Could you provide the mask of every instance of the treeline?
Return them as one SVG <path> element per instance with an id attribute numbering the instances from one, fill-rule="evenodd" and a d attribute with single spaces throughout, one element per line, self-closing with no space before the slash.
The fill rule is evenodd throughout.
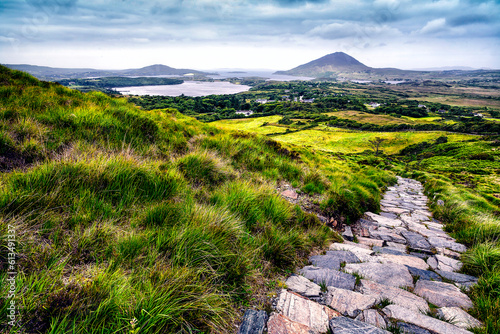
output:
<path id="1" fill-rule="evenodd" d="M 450 124 L 399 124 L 389 124 L 381 125 L 369 123 L 361 123 L 354 120 L 338 118 L 334 116 L 331 116 L 327 123 L 330 126 L 369 131 L 381 132 L 410 131 L 445 131 L 478 134 L 496 134 L 500 133 L 500 123 L 498 122 L 487 121 L 480 119 L 462 119 L 461 122 Z"/>
<path id="2" fill-rule="evenodd" d="M 473 112 L 471 108 L 467 108 L 458 106 L 452 106 L 440 103 L 426 102 L 421 102 L 414 100 L 402 100 L 390 99 L 379 102 L 382 104 L 379 107 L 366 111 L 373 114 L 385 114 L 397 117 L 398 116 L 405 116 L 417 118 L 428 117 L 430 112 L 434 113 L 441 112 L 443 117 L 456 116 L 473 116 Z"/>
<path id="3" fill-rule="evenodd" d="M 57 80 L 61 85 L 70 87 L 75 86 L 80 86 L 86 88 L 111 88 L 120 87 L 137 86 L 160 85 L 173 85 L 182 84 L 184 81 L 181 79 L 168 78 L 150 77 L 139 77 L 135 78 L 125 77 L 100 77 L 102 78 L 84 79 L 69 79 Z"/>

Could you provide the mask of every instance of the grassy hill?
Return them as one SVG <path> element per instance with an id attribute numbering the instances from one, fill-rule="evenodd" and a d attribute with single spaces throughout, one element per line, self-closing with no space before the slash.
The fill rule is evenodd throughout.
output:
<path id="1" fill-rule="evenodd" d="M 14 328 L 2 321 L 0 331 L 17 333 L 233 333 L 241 308 L 251 305 L 269 309 L 269 296 L 281 285 L 280 277 L 305 261 L 310 252 L 324 247 L 339 236 L 320 221 L 313 212 L 346 223 L 354 221 L 366 210 L 377 210 L 380 190 L 395 179 L 391 172 L 328 155 L 319 155 L 305 148 L 282 144 L 265 137 L 236 131 L 227 131 L 199 122 L 172 109 L 144 111 L 122 99 L 111 98 L 100 92 L 82 93 L 53 83 L 41 82 L 27 74 L 0 66 L 0 229 L 2 237 L 14 233 L 16 253 L 14 268 L 17 273 L 12 298 L 0 298 L 0 318 L 5 319 L 12 299 L 20 310 Z M 291 204 L 279 195 L 278 188 L 285 183 L 308 194 L 308 206 Z M 9 256 L 8 247 L 0 247 L 0 282 L 6 282 Z M 2 295 L 7 296 L 11 285 L 1 284 Z"/>

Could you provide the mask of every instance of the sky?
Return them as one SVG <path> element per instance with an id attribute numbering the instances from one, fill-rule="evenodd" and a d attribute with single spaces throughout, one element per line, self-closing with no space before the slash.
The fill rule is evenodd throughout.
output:
<path id="1" fill-rule="evenodd" d="M 225 68 L 288 69 L 337 51 L 345 52 L 368 66 L 408 69 L 454 66 L 466 66 L 476 68 L 500 68 L 500 1 L 449 0 L 171 0 L 0 0 L 0 64 L 28 64 L 58 67 L 85 67 L 101 69 L 137 68 L 153 64 L 162 64 L 178 68 L 207 69 Z"/>

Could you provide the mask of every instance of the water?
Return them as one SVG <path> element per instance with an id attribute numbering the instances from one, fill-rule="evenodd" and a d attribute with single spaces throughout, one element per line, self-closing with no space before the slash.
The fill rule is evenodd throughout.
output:
<path id="1" fill-rule="evenodd" d="M 313 77 L 298 76 L 282 75 L 272 74 L 276 71 L 266 70 L 244 70 L 238 71 L 221 69 L 223 70 L 219 70 L 209 71 L 210 72 L 214 72 L 218 75 L 207 75 L 214 79 L 237 78 L 258 77 L 266 79 L 268 81 L 292 81 L 296 80 L 307 81 L 314 79 Z"/>
<path id="2" fill-rule="evenodd" d="M 252 87 L 245 85 L 238 85 L 227 82 L 210 82 L 186 81 L 184 83 L 177 85 L 163 85 L 145 86 L 125 87 L 115 88 L 115 90 L 126 95 L 148 95 L 171 96 L 179 96 L 183 94 L 187 96 L 197 97 L 200 96 L 205 96 L 215 94 L 219 95 L 226 94 L 233 94 L 247 91 Z"/>

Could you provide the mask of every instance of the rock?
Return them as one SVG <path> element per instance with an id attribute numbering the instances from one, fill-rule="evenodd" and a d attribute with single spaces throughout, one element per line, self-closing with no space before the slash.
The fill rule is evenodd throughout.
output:
<path id="1" fill-rule="evenodd" d="M 338 271 L 330 269 L 324 268 L 320 268 L 312 266 L 306 266 L 298 272 L 308 279 L 313 280 L 317 284 L 323 284 L 326 286 L 331 286 L 344 289 L 353 290 L 355 285 L 356 280 L 354 276 Z"/>
<path id="2" fill-rule="evenodd" d="M 268 318 L 267 312 L 260 310 L 254 310 L 250 309 L 245 312 L 242 323 L 239 328 L 238 334 L 263 334 Z"/>
<path id="3" fill-rule="evenodd" d="M 350 226 L 345 226 L 344 232 L 342 233 L 342 237 L 347 240 L 352 241 L 354 240 L 354 236 L 352 230 Z"/>
<path id="4" fill-rule="evenodd" d="M 400 248 L 386 247 L 382 247 L 374 246 L 372 249 L 375 254 L 373 255 L 385 254 L 389 254 L 402 256 L 406 256 L 408 255 L 404 250 Z"/>
<path id="5" fill-rule="evenodd" d="M 357 316 L 360 312 L 373 306 L 376 302 L 376 298 L 352 291 L 343 289 L 339 289 L 334 287 L 328 287 L 328 292 L 325 300 L 326 304 L 343 315 L 347 315 L 351 317 Z"/>
<path id="6" fill-rule="evenodd" d="M 467 250 L 465 246 L 461 244 L 452 241 L 439 237 L 429 237 L 428 239 L 429 243 L 435 247 L 446 248 L 453 250 L 451 251 L 460 252 L 464 252 Z"/>
<path id="7" fill-rule="evenodd" d="M 431 257 L 427 260 L 427 262 L 432 269 L 436 270 L 451 271 L 449 272 L 461 270 L 462 264 L 460 261 L 452 259 L 448 257 L 440 255 L 436 255 Z"/>
<path id="8" fill-rule="evenodd" d="M 420 327 L 412 324 L 408 324 L 403 322 L 397 322 L 396 325 L 401 331 L 402 334 L 433 334 L 427 330 Z"/>
<path id="9" fill-rule="evenodd" d="M 428 241 L 421 235 L 417 233 L 408 231 L 404 231 L 406 232 L 401 232 L 401 234 L 407 241 L 410 248 L 417 250 L 424 249 L 429 251 L 432 247 Z"/>
<path id="10" fill-rule="evenodd" d="M 345 317 L 339 317 L 333 318 L 330 322 L 330 329 L 333 334 L 390 334 L 390 332 L 376 327 L 367 323 Z"/>
<path id="11" fill-rule="evenodd" d="M 330 245 L 330 250 L 342 250 L 349 251 L 356 255 L 360 261 L 370 261 L 372 250 L 368 248 L 363 248 L 364 245 L 352 245 L 344 243 L 332 243 L 334 244 Z"/>
<path id="12" fill-rule="evenodd" d="M 391 262 L 420 269 L 425 270 L 429 268 L 428 264 L 423 260 L 420 258 L 408 255 L 400 256 L 402 255 L 384 254 L 379 255 Z"/>
<path id="13" fill-rule="evenodd" d="M 468 296 L 463 293 L 454 285 L 442 282 L 423 280 L 419 280 L 415 286 L 414 293 L 422 297 L 431 303 L 439 307 L 460 307 L 464 309 L 468 309 L 473 307 L 472 301 L 470 300 Z"/>
<path id="14" fill-rule="evenodd" d="M 275 313 L 271 315 L 267 324 L 268 330 L 267 334 L 318 334 L 318 332 L 314 331 L 307 326 L 297 322 L 293 321 L 287 317 L 280 314 Z"/>
<path id="15" fill-rule="evenodd" d="M 389 207 L 385 209 L 387 210 L 386 211 L 390 212 L 391 213 L 398 214 L 398 215 L 403 213 L 410 212 L 408 211 L 410 210 L 396 207 Z"/>
<path id="16" fill-rule="evenodd" d="M 357 256 L 352 252 L 348 251 L 343 251 L 339 250 L 341 251 L 327 251 L 326 254 L 327 256 L 332 257 L 338 259 L 340 263 L 357 263 L 361 262 Z"/>
<path id="17" fill-rule="evenodd" d="M 365 215 L 380 225 L 389 227 L 393 227 L 402 226 L 403 224 L 402 220 L 388 218 L 374 213 L 368 212 L 366 212 Z"/>
<path id="18" fill-rule="evenodd" d="M 442 281 L 441 276 L 432 271 L 427 270 L 423 270 L 416 268 L 408 266 L 407 267 L 407 268 L 412 276 L 417 277 L 422 280 L 427 280 Z"/>
<path id="19" fill-rule="evenodd" d="M 454 325 L 465 329 L 470 328 L 480 327 L 482 323 L 461 309 L 457 307 L 444 307 L 437 310 L 437 314 L 448 321 Z"/>
<path id="20" fill-rule="evenodd" d="M 297 275 L 293 275 L 288 278 L 286 282 L 286 285 L 288 289 L 307 297 L 319 297 L 321 292 L 321 287 L 308 279 L 302 276 Z"/>
<path id="21" fill-rule="evenodd" d="M 387 324 L 383 316 L 376 310 L 372 309 L 368 309 L 361 312 L 356 318 L 356 320 L 364 322 L 372 325 L 378 328 L 386 329 Z"/>
<path id="22" fill-rule="evenodd" d="M 444 201 L 442 200 L 437 200 L 437 205 L 442 206 L 444 206 Z"/>
<path id="23" fill-rule="evenodd" d="M 458 283 L 468 283 L 470 282 L 475 283 L 479 280 L 476 277 L 464 274 L 457 273 L 448 271 L 437 270 L 436 272 L 444 278 Z"/>
<path id="24" fill-rule="evenodd" d="M 407 251 L 407 246 L 404 244 L 392 242 L 386 242 L 386 247 L 389 247 L 400 250 L 402 252 L 406 253 Z"/>
<path id="25" fill-rule="evenodd" d="M 353 273 L 357 273 L 363 277 L 385 285 L 397 287 L 413 287 L 413 279 L 408 270 L 405 266 L 393 263 L 382 264 L 380 263 L 362 263 L 358 264 L 347 264 L 344 269 L 346 272 Z"/>
<path id="26" fill-rule="evenodd" d="M 388 317 L 403 321 L 407 323 L 415 325 L 421 327 L 430 331 L 442 334 L 473 334 L 468 331 L 448 323 L 425 315 L 420 313 L 416 313 L 410 310 L 400 306 L 396 305 L 389 305 L 383 309 L 384 314 Z"/>
<path id="27" fill-rule="evenodd" d="M 292 292 L 282 289 L 280 295 L 276 308 L 281 314 L 287 317 L 291 320 L 307 326 L 313 330 L 322 333 L 328 331 L 328 322 L 331 318 L 339 315 L 338 313 L 327 307 Z"/>
<path id="28" fill-rule="evenodd" d="M 427 312 L 429 309 L 427 302 L 422 298 L 405 290 L 398 288 L 376 283 L 372 281 L 366 280 L 361 280 L 359 291 L 364 294 L 372 296 L 376 298 L 378 303 L 384 299 L 388 299 L 392 303 L 404 307 L 408 308 L 416 312 Z"/>
<path id="29" fill-rule="evenodd" d="M 374 239 L 362 237 L 357 237 L 359 243 L 365 245 L 369 246 L 373 246 L 382 247 L 384 242 L 383 240 L 378 239 Z"/>
<path id="30" fill-rule="evenodd" d="M 394 242 L 402 244 L 406 244 L 406 239 L 396 233 L 395 233 L 390 230 L 381 228 L 377 230 L 371 229 L 369 229 L 370 238 L 371 237 L 377 239 L 384 240 L 390 242 Z"/>
<path id="31" fill-rule="evenodd" d="M 458 260 L 461 258 L 461 254 L 445 248 L 436 247 L 437 254 L 449 257 Z"/>
<path id="32" fill-rule="evenodd" d="M 388 218 L 395 219 L 398 217 L 396 214 L 389 212 L 380 212 L 380 215 Z"/>
<path id="33" fill-rule="evenodd" d="M 310 257 L 309 260 L 313 265 L 313 266 L 323 268 L 327 268 L 335 270 L 339 270 L 340 268 L 340 260 L 336 257 L 329 256 L 325 255 L 316 255 Z"/>
<path id="34" fill-rule="evenodd" d="M 429 258 L 429 254 L 418 252 L 410 252 L 409 255 L 420 258 L 425 261 Z"/>
<path id="35" fill-rule="evenodd" d="M 292 199 L 297 199 L 298 197 L 298 195 L 296 191 L 292 189 L 289 189 L 284 191 L 280 194 L 283 196 Z"/>

